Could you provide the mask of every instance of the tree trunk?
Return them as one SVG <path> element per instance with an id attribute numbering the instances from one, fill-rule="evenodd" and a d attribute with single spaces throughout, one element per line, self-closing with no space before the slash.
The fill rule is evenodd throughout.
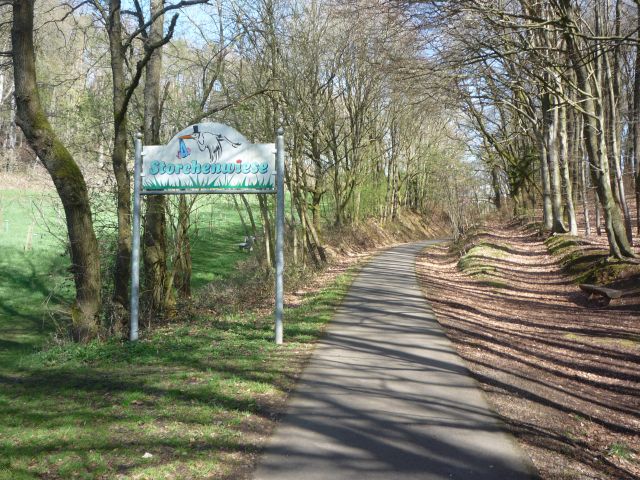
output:
<path id="1" fill-rule="evenodd" d="M 568 17 L 564 20 L 570 22 L 565 26 L 564 33 L 577 80 L 584 121 L 584 132 L 585 144 L 592 168 L 592 173 L 604 214 L 605 224 L 611 255 L 617 258 L 636 257 L 628 240 L 621 211 L 614 199 L 609 174 L 609 162 L 607 152 L 605 133 L 605 127 L 602 116 L 602 109 L 596 108 L 596 101 L 602 103 L 602 96 L 597 82 L 592 86 L 593 73 L 585 62 L 578 50 L 577 41 L 574 35 L 575 24 Z M 571 15 L 572 9 L 570 0 L 562 0 L 567 15 Z"/>
<path id="2" fill-rule="evenodd" d="M 495 207 L 499 212 L 502 208 L 502 197 L 500 184 L 499 179 L 499 167 L 495 164 L 491 169 L 492 188 L 494 194 L 493 199 Z"/>
<path id="3" fill-rule="evenodd" d="M 257 230 L 255 221 L 251 207 L 245 195 L 241 194 L 240 196 L 242 201 L 244 205 L 251 224 L 252 234 L 254 237 L 257 236 Z"/>
<path id="4" fill-rule="evenodd" d="M 293 200 L 290 200 L 290 226 L 292 234 L 292 250 L 293 264 L 298 266 L 298 234 Z M 293 199 L 293 187 L 290 182 L 289 187 L 291 193 L 290 198 Z"/>
<path id="5" fill-rule="evenodd" d="M 612 152 L 611 159 L 614 169 L 614 182 L 613 186 L 614 196 L 623 213 L 625 231 L 629 242 L 632 242 L 632 228 L 629 208 L 626 201 L 624 185 L 620 163 L 622 158 L 619 138 L 618 115 L 618 107 L 617 102 L 619 90 L 619 78 L 617 72 L 612 72 L 608 56 L 604 53 L 604 66 L 606 73 L 608 92 L 608 109 L 609 113 L 608 132 Z"/>
<path id="6" fill-rule="evenodd" d="M 59 140 L 52 128 L 43 109 L 37 87 L 33 27 L 34 0 L 13 1 L 12 45 L 16 107 L 17 111 L 16 122 L 21 128 L 28 142 L 51 176 L 64 208 L 70 245 L 72 268 L 76 291 L 76 295 L 72 310 L 72 326 L 74 338 L 79 341 L 86 341 L 96 336 L 98 332 L 99 313 L 101 305 L 101 286 L 99 249 L 93 226 L 87 187 L 80 169 L 67 149 Z"/>
<path id="7" fill-rule="evenodd" d="M 241 223 L 243 228 L 244 233 L 246 236 L 250 235 L 250 232 L 243 215 L 238 201 L 235 195 L 232 195 L 232 197 L 235 209 L 238 214 Z"/>
<path id="8" fill-rule="evenodd" d="M 167 253 L 165 203 L 164 195 L 152 195 L 148 197 L 143 241 L 144 245 L 144 258 L 145 287 L 143 293 L 149 319 L 157 317 L 163 317 L 169 314 L 174 300 L 167 286 L 169 279 L 167 273 Z M 146 76 L 144 88 L 144 142 L 148 145 L 160 145 L 160 80 L 162 65 L 162 50 L 156 48 L 146 66 Z M 148 44 L 155 44 L 163 38 L 163 16 L 159 16 L 151 26 L 147 40 Z M 151 0 L 151 17 L 164 7 L 164 0 Z"/>
<path id="9" fill-rule="evenodd" d="M 567 209 L 567 214 L 569 222 L 569 233 L 572 235 L 577 235 L 578 231 L 575 211 L 573 199 L 573 188 L 572 181 L 569 169 L 569 152 L 567 126 L 567 111 L 565 106 L 559 106 L 559 145 L 562 167 L 562 174 L 564 185 L 565 204 Z"/>
<path id="10" fill-rule="evenodd" d="M 545 130 L 540 141 L 540 151 L 541 177 L 543 200 L 543 228 L 546 230 L 551 230 L 553 226 L 553 220 L 551 196 L 551 188 L 547 150 L 546 138 L 548 134 L 546 132 L 547 127 L 545 119 L 544 121 L 545 125 L 542 130 Z M 548 93 L 543 96 L 543 109 L 546 111 L 549 107 Z"/>
<path id="11" fill-rule="evenodd" d="M 114 129 L 112 161 L 112 166 L 116 183 L 117 207 L 117 220 L 118 228 L 116 257 L 114 273 L 114 282 L 113 301 L 122 313 L 129 308 L 129 293 L 128 289 L 130 274 L 131 248 L 131 191 L 130 176 L 126 165 L 127 151 L 127 103 L 125 97 L 126 80 L 124 70 L 124 54 L 122 46 L 121 0 L 111 0 L 110 5 L 107 29 L 109 40 L 113 89 L 113 107 Z M 124 329 L 127 320 L 126 315 L 122 314 L 120 320 Z"/>
<path id="12" fill-rule="evenodd" d="M 174 284 L 181 299 L 189 299 L 191 296 L 191 287 L 192 265 L 189 234 L 190 222 L 190 206 L 187 204 L 186 195 L 180 195 L 178 207 L 178 222 L 177 226 L 175 247 L 176 251 L 175 269 L 175 279 Z"/>
<path id="13" fill-rule="evenodd" d="M 595 220 L 596 226 L 596 230 L 597 236 L 601 236 L 602 234 L 602 222 L 600 206 L 599 200 L 597 194 L 597 192 L 595 192 L 595 187 L 594 189 Z"/>
<path id="14" fill-rule="evenodd" d="M 588 167 L 587 162 L 584 155 L 584 152 L 581 152 L 580 157 L 580 168 L 581 188 L 582 204 L 584 216 L 585 224 L 585 235 L 590 237 L 591 233 L 590 215 L 588 205 L 588 193 L 589 189 L 588 180 L 588 175 L 587 171 Z"/>
<path id="15" fill-rule="evenodd" d="M 633 145 L 635 172 L 635 177 L 636 217 L 636 223 L 637 233 L 640 234 L 640 10 L 637 14 L 636 24 L 637 30 L 637 41 L 635 63 L 635 68 L 633 92 Z"/>
<path id="16" fill-rule="evenodd" d="M 392 187 L 392 199 L 391 216 L 392 222 L 396 220 L 398 216 L 399 204 L 399 183 L 398 162 L 394 160 L 391 174 L 393 178 Z M 394 154 L 395 157 L 395 151 Z"/>
<path id="17" fill-rule="evenodd" d="M 265 258 L 266 266 L 270 269 L 273 264 L 273 244 L 271 226 L 268 209 L 268 201 L 263 195 L 259 195 L 258 197 L 261 216 L 262 220 L 263 234 L 265 249 Z"/>
<path id="18" fill-rule="evenodd" d="M 552 232 L 557 233 L 566 233 L 567 231 L 563 221 L 562 204 L 562 194 L 560 178 L 558 139 L 559 134 L 558 130 L 559 118 L 557 105 L 552 105 L 557 99 L 549 95 L 549 99 L 548 108 L 546 112 L 547 119 L 546 134 L 547 155 L 549 168 L 550 186 L 552 213 Z"/>

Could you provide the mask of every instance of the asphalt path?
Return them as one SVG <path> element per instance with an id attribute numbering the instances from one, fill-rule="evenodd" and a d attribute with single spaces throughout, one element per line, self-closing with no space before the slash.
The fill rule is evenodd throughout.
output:
<path id="1" fill-rule="evenodd" d="M 418 288 L 415 271 L 415 256 L 430 242 L 422 242 L 393 248 L 377 256 L 361 270 L 304 371 L 282 419 L 270 440 L 254 474 L 254 480 L 371 480 L 440 479 L 521 480 L 537 478 L 529 461 L 489 408 L 483 394 L 438 324 L 432 311 Z"/>

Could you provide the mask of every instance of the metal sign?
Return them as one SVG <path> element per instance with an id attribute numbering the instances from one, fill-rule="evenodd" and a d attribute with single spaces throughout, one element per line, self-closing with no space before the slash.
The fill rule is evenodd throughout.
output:
<path id="1" fill-rule="evenodd" d="M 231 127 L 217 123 L 203 123 L 189 126 L 180 132 L 165 146 L 146 146 L 143 152 L 142 194 L 189 193 L 231 193 L 235 190 L 240 190 L 244 193 L 275 193 L 275 144 L 252 144 L 242 135 Z"/>
<path id="2" fill-rule="evenodd" d="M 276 236 L 275 255 L 276 259 L 275 298 L 275 342 L 280 345 L 283 341 L 283 320 L 284 226 L 284 133 L 282 128 L 277 129 L 276 144 L 252 144 L 233 128 L 217 123 L 203 123 L 189 126 L 177 134 L 166 146 L 142 146 L 142 134 L 136 134 L 135 147 L 133 223 L 131 270 L 130 341 L 138 340 L 139 297 L 140 229 L 141 195 L 166 194 L 239 193 L 276 194 Z"/>

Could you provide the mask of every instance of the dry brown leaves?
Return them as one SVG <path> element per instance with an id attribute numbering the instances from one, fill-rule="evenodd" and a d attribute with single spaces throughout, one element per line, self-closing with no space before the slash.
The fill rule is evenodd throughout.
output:
<path id="1" fill-rule="evenodd" d="M 532 459 L 543 479 L 640 479 L 640 314 L 637 299 L 604 308 L 588 303 L 583 293 L 562 273 L 542 242 L 522 227 L 495 227 L 480 240 L 504 246 L 505 256 L 485 260 L 488 264 L 496 267 L 490 282 L 475 279 L 458 271 L 456 258 L 444 245 L 427 249 L 417 263 L 423 291 L 436 312 L 438 319 L 486 393 L 492 405 Z"/>

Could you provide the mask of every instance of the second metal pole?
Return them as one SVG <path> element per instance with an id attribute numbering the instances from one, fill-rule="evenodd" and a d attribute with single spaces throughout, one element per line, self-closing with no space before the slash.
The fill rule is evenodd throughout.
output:
<path id="1" fill-rule="evenodd" d="M 284 130 L 280 126 L 277 131 L 276 144 L 276 236 L 275 249 L 276 271 L 275 288 L 276 286 L 275 311 L 275 340 L 276 344 L 283 344 L 283 307 L 284 287 L 283 283 L 284 263 L 284 241 L 285 209 L 284 186 Z"/>
<path id="2" fill-rule="evenodd" d="M 130 315 L 130 333 L 129 337 L 130 341 L 138 341 L 139 296 L 139 279 L 140 257 L 140 225 L 141 207 L 140 193 L 141 179 L 142 157 L 142 135 L 137 132 L 135 140 L 134 182 L 133 197 L 132 247 L 131 260 L 131 282 Z"/>

